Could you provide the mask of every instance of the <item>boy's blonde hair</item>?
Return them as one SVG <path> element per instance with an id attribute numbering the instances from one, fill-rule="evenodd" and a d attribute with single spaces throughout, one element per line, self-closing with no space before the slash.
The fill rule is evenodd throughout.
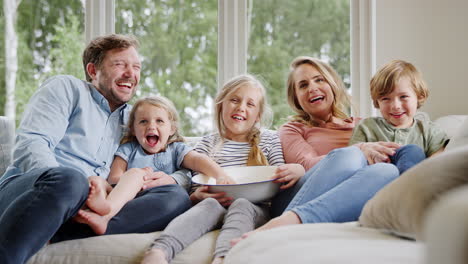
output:
<path id="1" fill-rule="evenodd" d="M 259 80 L 253 76 L 248 74 L 244 74 L 233 78 L 224 84 L 223 88 L 218 93 L 215 99 L 215 107 L 214 111 L 215 115 L 215 124 L 221 137 L 225 139 L 226 132 L 226 128 L 223 121 L 222 114 L 222 104 L 229 96 L 240 88 L 246 86 L 259 89 L 261 93 L 261 97 L 258 105 L 259 109 L 260 125 L 255 125 L 250 132 L 247 138 L 251 146 L 251 148 L 247 162 L 247 166 L 268 165 L 268 161 L 258 145 L 260 141 L 260 126 L 268 127 L 270 125 L 272 113 L 266 101 L 266 90 Z"/>
<path id="2" fill-rule="evenodd" d="M 408 77 L 418 99 L 418 103 L 417 108 L 420 108 L 426 100 L 429 94 L 427 86 L 422 77 L 422 75 L 413 64 L 402 60 L 393 60 L 388 63 L 378 70 L 371 80 L 370 83 L 370 91 L 374 106 L 379 109 L 378 99 L 389 94 L 393 91 L 396 84 L 399 81 L 404 77 Z"/>
<path id="3" fill-rule="evenodd" d="M 309 125 L 316 126 L 317 124 L 309 114 L 303 110 L 297 98 L 294 76 L 295 71 L 300 65 L 307 64 L 314 66 L 324 78 L 326 82 L 330 85 L 334 98 L 331 111 L 332 116 L 342 119 L 350 118 L 347 113 L 350 109 L 351 105 L 351 101 L 344 84 L 341 78 L 331 66 L 315 58 L 304 56 L 300 56 L 291 61 L 290 70 L 287 81 L 287 99 L 290 106 L 297 114 L 290 119 L 293 121 L 303 123 Z"/>
<path id="4" fill-rule="evenodd" d="M 182 142 L 184 141 L 183 137 L 179 135 L 179 118 L 178 113 L 174 105 L 170 100 L 165 97 L 161 96 L 150 96 L 138 100 L 134 105 L 131 111 L 129 116 L 129 120 L 127 126 L 127 130 L 124 136 L 121 141 L 121 145 L 122 144 L 129 142 L 137 141 L 135 134 L 133 130 L 135 120 L 135 116 L 136 110 L 140 107 L 145 104 L 149 104 L 156 107 L 166 110 L 172 127 L 175 132 L 168 139 L 167 145 L 174 142 Z"/>

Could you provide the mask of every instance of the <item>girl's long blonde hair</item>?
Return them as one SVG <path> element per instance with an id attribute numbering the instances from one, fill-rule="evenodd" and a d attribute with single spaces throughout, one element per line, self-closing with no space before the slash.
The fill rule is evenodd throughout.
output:
<path id="1" fill-rule="evenodd" d="M 291 61 L 290 70 L 287 81 L 287 98 L 289 106 L 298 114 L 292 117 L 291 116 L 291 121 L 299 122 L 308 125 L 317 126 L 317 124 L 314 120 L 313 117 L 303 110 L 297 98 L 294 76 L 295 71 L 300 65 L 307 64 L 314 66 L 324 78 L 326 82 L 330 85 L 334 98 L 331 111 L 332 116 L 342 119 L 350 118 L 347 113 L 350 109 L 351 105 L 351 101 L 349 96 L 346 91 L 344 84 L 341 78 L 331 66 L 315 58 L 304 56 L 300 56 Z"/>
<path id="2" fill-rule="evenodd" d="M 214 111 L 215 115 L 215 124 L 222 139 L 224 139 L 226 134 L 226 128 L 222 116 L 222 104 L 230 95 L 242 87 L 247 86 L 257 89 L 261 92 L 261 97 L 259 103 L 259 112 L 260 122 L 254 125 L 248 135 L 247 138 L 251 146 L 247 162 L 247 166 L 253 166 L 268 165 L 268 162 L 263 152 L 259 147 L 260 137 L 260 127 L 269 127 L 271 121 L 272 113 L 266 101 L 266 91 L 260 80 L 249 74 L 243 74 L 245 75 L 240 75 L 228 81 L 218 93 L 215 99 L 215 107 Z"/>
<path id="3" fill-rule="evenodd" d="M 135 121 L 135 116 L 136 110 L 140 107 L 145 104 L 149 104 L 156 107 L 161 108 L 167 111 L 169 119 L 171 122 L 172 127 L 175 132 L 168 139 L 167 145 L 174 142 L 182 142 L 184 141 L 183 137 L 179 133 L 179 116 L 177 111 L 174 105 L 170 100 L 165 97 L 161 96 L 150 96 L 138 100 L 134 105 L 130 113 L 125 135 L 124 136 L 121 141 L 121 144 L 137 141 L 137 139 L 133 130 L 134 125 Z"/>

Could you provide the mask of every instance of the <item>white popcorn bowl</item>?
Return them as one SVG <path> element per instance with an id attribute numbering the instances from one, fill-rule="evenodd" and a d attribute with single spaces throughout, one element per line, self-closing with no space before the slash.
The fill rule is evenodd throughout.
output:
<path id="1" fill-rule="evenodd" d="M 244 198 L 253 203 L 257 203 L 271 198 L 276 195 L 279 190 L 280 183 L 274 183 L 272 178 L 278 166 L 243 166 L 241 167 L 228 167 L 223 169 L 237 184 L 225 185 L 217 185 L 214 178 L 201 174 L 196 175 L 192 178 L 192 182 L 200 185 L 209 186 L 210 192 L 216 193 L 217 192 L 225 192 L 227 197 L 231 197 L 235 199 L 240 198 Z"/>

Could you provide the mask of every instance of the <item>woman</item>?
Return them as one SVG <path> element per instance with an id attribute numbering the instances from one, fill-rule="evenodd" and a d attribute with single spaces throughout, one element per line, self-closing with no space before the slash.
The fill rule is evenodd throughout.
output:
<path id="1" fill-rule="evenodd" d="M 350 101 L 340 77 L 330 66 L 316 59 L 309 57 L 299 57 L 293 60 L 287 83 L 287 93 L 288 103 L 297 114 L 288 122 L 281 127 L 279 131 L 286 163 L 301 163 L 307 171 L 303 178 L 302 186 L 283 213 L 254 231 L 260 231 L 284 225 L 307 223 L 356 221 L 365 203 L 380 189 L 399 175 L 398 169 L 393 165 L 389 163 L 378 162 L 386 159 L 389 155 L 393 155 L 399 144 L 388 142 L 362 143 L 346 148 L 357 120 L 349 117 L 346 113 L 350 107 Z M 233 245 L 241 239 L 246 237 L 251 233 L 246 233 L 239 239 L 232 240 Z"/>

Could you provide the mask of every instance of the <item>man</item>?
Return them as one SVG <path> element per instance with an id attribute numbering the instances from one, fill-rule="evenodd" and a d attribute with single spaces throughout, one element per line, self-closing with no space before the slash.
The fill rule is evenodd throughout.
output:
<path id="1" fill-rule="evenodd" d="M 88 227 L 74 222 L 70 220 L 83 205 L 87 198 L 89 187 L 87 176 L 96 175 L 107 178 L 114 155 L 119 143 L 130 107 L 126 104 L 135 94 L 140 77 L 141 64 L 137 50 L 138 46 L 137 40 L 131 37 L 120 35 L 109 35 L 97 38 L 88 45 L 83 54 L 83 61 L 87 82 L 70 76 L 56 76 L 47 80 L 31 98 L 18 129 L 14 153 L 14 161 L 0 180 L 0 263 L 24 263 L 36 252 L 49 241 L 57 241 L 93 235 Z M 149 232 L 163 229 L 170 220 L 190 207 L 190 203 L 187 192 L 177 184 L 161 185 L 176 182 L 172 177 L 160 178 L 154 176 L 150 186 L 159 186 L 140 192 L 136 198 L 126 204 L 119 213 L 109 223 L 106 234 L 138 232 Z"/>

